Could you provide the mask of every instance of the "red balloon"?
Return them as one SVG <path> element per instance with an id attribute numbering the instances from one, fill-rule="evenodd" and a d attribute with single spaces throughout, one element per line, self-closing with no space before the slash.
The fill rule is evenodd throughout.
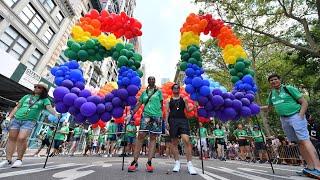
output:
<path id="1" fill-rule="evenodd" d="M 100 125 L 97 123 L 93 124 L 92 123 L 92 128 L 96 128 Z"/>

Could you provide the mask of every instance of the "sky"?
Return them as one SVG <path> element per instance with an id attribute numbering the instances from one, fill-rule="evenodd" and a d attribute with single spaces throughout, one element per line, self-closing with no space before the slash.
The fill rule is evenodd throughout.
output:
<path id="1" fill-rule="evenodd" d="M 134 11 L 134 17 L 142 23 L 142 32 L 141 41 L 143 62 L 146 66 L 146 73 L 147 77 L 151 75 L 156 76 L 156 82 L 159 86 L 161 82 L 161 78 L 168 78 L 173 81 L 176 70 L 176 65 L 180 57 L 180 48 L 179 44 L 180 38 L 180 29 L 185 21 L 187 16 L 192 12 L 197 13 L 198 9 L 196 5 L 192 4 L 189 0 L 136 0 L 136 8 Z"/>

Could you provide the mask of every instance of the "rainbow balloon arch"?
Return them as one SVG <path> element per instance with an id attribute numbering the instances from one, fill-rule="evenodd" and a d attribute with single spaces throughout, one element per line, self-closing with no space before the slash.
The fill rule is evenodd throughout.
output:
<path id="1" fill-rule="evenodd" d="M 143 74 L 140 69 L 142 56 L 134 50 L 134 45 L 125 42 L 121 39 L 131 39 L 142 35 L 140 22 L 134 18 L 128 16 L 123 12 L 119 14 L 110 14 L 103 9 L 100 13 L 96 10 L 92 10 L 87 14 L 72 28 L 71 38 L 67 43 L 67 48 L 64 53 L 71 61 L 52 68 L 51 72 L 55 79 L 56 88 L 53 93 L 56 110 L 60 113 L 69 113 L 74 116 L 75 123 L 82 123 L 86 122 L 103 128 L 107 122 L 114 117 L 116 123 L 124 123 L 124 117 L 127 113 L 129 108 L 133 108 L 142 92 L 141 81 Z M 214 117 L 224 122 L 252 116 L 258 114 L 260 110 L 259 106 L 254 103 L 255 95 L 257 88 L 253 79 L 254 71 L 250 68 L 251 62 L 247 60 L 247 56 L 242 47 L 239 39 L 235 36 L 230 27 L 224 25 L 222 21 L 213 19 L 210 15 L 200 15 L 190 14 L 181 29 L 181 56 L 180 69 L 186 73 L 185 86 L 181 93 L 187 97 L 189 105 L 194 105 L 194 101 L 198 101 L 200 108 L 194 112 L 188 112 L 188 117 L 199 117 L 199 122 L 208 122 L 210 117 Z M 203 74 L 202 61 L 199 48 L 200 40 L 200 33 L 208 34 L 217 39 L 219 47 L 223 49 L 223 57 L 228 66 L 232 76 L 231 80 L 235 86 L 231 93 L 226 92 L 226 89 Z M 107 84 L 97 92 L 85 88 L 85 81 L 83 77 L 83 72 L 78 61 L 101 61 L 110 56 L 117 64 L 119 75 L 116 83 Z M 172 83 L 167 83 L 161 88 L 166 101 L 172 94 L 171 88 Z M 134 117 L 136 125 L 138 125 L 144 108 L 140 108 Z"/>

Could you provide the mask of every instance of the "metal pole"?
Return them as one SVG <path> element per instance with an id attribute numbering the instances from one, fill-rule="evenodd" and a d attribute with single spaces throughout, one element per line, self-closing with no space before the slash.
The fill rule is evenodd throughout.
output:
<path id="1" fill-rule="evenodd" d="M 42 167 L 45 168 L 46 168 L 46 166 L 50 152 L 54 139 L 56 132 L 58 128 L 60 119 L 58 119 L 55 130 L 54 131 L 53 136 L 47 151 L 47 154 L 44 166 Z"/>

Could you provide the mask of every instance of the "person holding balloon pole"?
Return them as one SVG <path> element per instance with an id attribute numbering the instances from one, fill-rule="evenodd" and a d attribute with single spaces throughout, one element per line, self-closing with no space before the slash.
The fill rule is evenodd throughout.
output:
<path id="1" fill-rule="evenodd" d="M 32 131 L 36 124 L 36 122 L 39 118 L 41 112 L 46 109 L 57 117 L 59 116 L 56 111 L 52 108 L 50 100 L 48 98 L 48 89 L 49 91 L 48 85 L 41 83 L 34 85 L 34 91 L 30 94 L 23 96 L 19 101 L 17 105 L 8 116 L 5 121 L 7 122 L 10 121 L 9 128 L 9 134 L 8 141 L 6 149 L 7 154 L 6 155 L 6 159 L 0 162 L 0 168 L 11 164 L 13 168 L 17 168 L 22 166 L 22 160 L 26 150 L 27 146 L 27 141 Z M 17 150 L 18 157 L 17 157 L 16 161 L 12 164 L 12 159 L 13 153 Z"/>
<path id="2" fill-rule="evenodd" d="M 192 111 L 197 108 L 197 105 L 192 108 L 190 107 L 185 99 L 180 96 L 180 87 L 177 83 L 172 86 L 173 97 L 168 101 L 166 113 L 167 112 L 166 122 L 168 122 L 169 126 L 167 126 L 171 139 L 172 146 L 173 150 L 173 154 L 175 161 L 175 165 L 172 172 L 180 172 L 180 165 L 178 148 L 179 138 L 180 136 L 184 144 L 187 161 L 187 166 L 189 174 L 194 175 L 198 174 L 191 162 L 192 158 L 192 149 L 189 136 L 190 136 L 190 132 L 189 123 L 187 119 L 185 114 L 185 110 Z"/>
<path id="3" fill-rule="evenodd" d="M 130 164 L 128 168 L 128 172 L 136 172 L 138 165 L 138 159 L 142 144 L 147 134 L 149 134 L 150 140 L 149 144 L 148 159 L 146 166 L 146 172 L 153 172 L 154 168 L 151 163 L 155 150 L 156 140 L 157 136 L 162 133 L 162 113 L 163 99 L 162 92 L 156 87 L 155 82 L 155 77 L 151 76 L 148 79 L 148 87 L 141 95 L 138 103 L 134 109 L 126 118 L 127 121 L 131 119 L 131 118 L 138 110 L 143 103 L 144 107 L 142 118 L 140 123 L 140 127 L 134 151 L 134 160 Z"/>

